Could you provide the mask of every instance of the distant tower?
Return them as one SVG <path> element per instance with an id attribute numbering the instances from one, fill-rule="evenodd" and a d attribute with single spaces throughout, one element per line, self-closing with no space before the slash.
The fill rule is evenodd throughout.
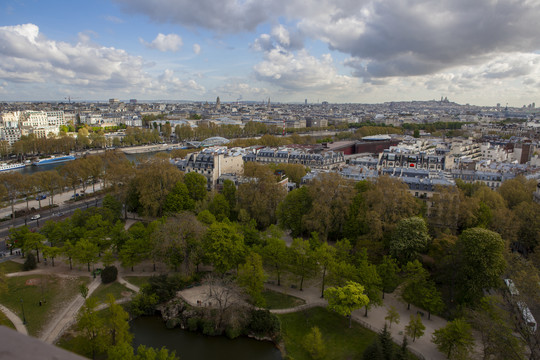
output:
<path id="1" fill-rule="evenodd" d="M 216 110 L 220 110 L 221 106 L 219 95 L 216 100 Z"/>
<path id="2" fill-rule="evenodd" d="M 307 107 L 307 104 L 308 100 L 306 98 L 305 100 L 305 104 Z"/>
<path id="3" fill-rule="evenodd" d="M 268 100 L 267 107 L 269 111 L 271 107 L 270 97 Z"/>

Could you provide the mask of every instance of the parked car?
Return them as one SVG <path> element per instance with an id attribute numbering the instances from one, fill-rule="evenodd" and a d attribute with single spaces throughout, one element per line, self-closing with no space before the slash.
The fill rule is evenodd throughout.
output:
<path id="1" fill-rule="evenodd" d="M 36 196 L 35 200 L 37 201 L 46 199 L 46 195 L 40 195 Z"/>
<path id="2" fill-rule="evenodd" d="M 76 193 L 70 197 L 73 199 L 77 198 L 81 195 L 79 193 Z"/>
<path id="3" fill-rule="evenodd" d="M 41 217 L 40 214 L 36 214 L 32 216 L 31 219 L 32 220 L 37 220 Z"/>
<path id="4" fill-rule="evenodd" d="M 56 212 L 52 214 L 54 215 L 52 216 L 60 217 L 64 215 L 63 212 Z"/>

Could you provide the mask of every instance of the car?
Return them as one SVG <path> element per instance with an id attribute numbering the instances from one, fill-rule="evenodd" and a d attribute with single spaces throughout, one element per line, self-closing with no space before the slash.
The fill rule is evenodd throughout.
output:
<path id="1" fill-rule="evenodd" d="M 32 220 L 37 220 L 41 217 L 40 214 L 36 214 L 32 216 L 31 219 Z"/>
<path id="2" fill-rule="evenodd" d="M 37 196 L 36 196 L 35 200 L 37 200 L 37 201 L 46 199 L 46 195 L 39 195 Z"/>
<path id="3" fill-rule="evenodd" d="M 64 213 L 62 212 L 56 212 L 52 214 L 54 215 L 52 216 L 60 217 L 64 215 Z"/>
<path id="4" fill-rule="evenodd" d="M 79 196 L 81 195 L 78 193 L 75 194 L 70 197 L 73 199 L 80 197 Z"/>

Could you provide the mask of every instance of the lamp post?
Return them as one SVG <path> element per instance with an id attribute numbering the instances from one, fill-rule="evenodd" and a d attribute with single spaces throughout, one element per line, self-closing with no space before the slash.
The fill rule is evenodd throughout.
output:
<path id="1" fill-rule="evenodd" d="M 23 325 L 26 325 L 26 321 L 24 309 L 23 300 L 21 297 L 20 301 L 22 310 L 23 318 Z"/>

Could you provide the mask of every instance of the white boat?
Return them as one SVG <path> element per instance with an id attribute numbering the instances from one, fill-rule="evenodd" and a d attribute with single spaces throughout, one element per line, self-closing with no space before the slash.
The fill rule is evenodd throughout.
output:
<path id="1" fill-rule="evenodd" d="M 0 171 L 8 171 L 17 169 L 26 167 L 24 163 L 1 163 L 0 166 Z"/>

